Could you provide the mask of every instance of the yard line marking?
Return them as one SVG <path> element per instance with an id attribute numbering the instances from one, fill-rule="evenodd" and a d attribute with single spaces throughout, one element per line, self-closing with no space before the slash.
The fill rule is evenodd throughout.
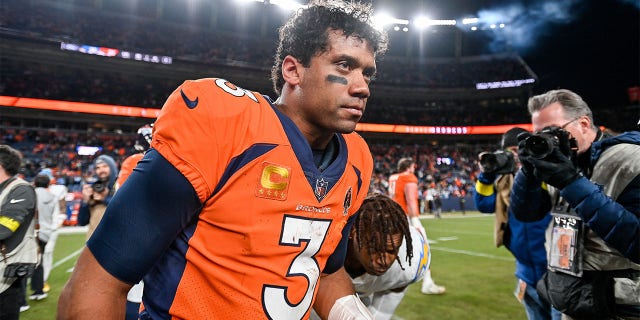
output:
<path id="1" fill-rule="evenodd" d="M 493 232 L 474 232 L 458 231 L 449 229 L 445 229 L 433 228 L 427 227 L 427 233 L 432 232 L 430 231 L 445 233 L 465 234 L 469 235 L 484 236 L 493 236 Z"/>
<path id="2" fill-rule="evenodd" d="M 88 230 L 88 226 L 66 226 L 58 229 L 57 228 L 57 232 L 60 234 L 73 234 L 86 233 Z"/>
<path id="3" fill-rule="evenodd" d="M 440 241 L 450 241 L 457 240 L 460 238 L 456 236 L 451 236 L 449 237 L 438 237 L 437 240 Z"/>
<path id="4" fill-rule="evenodd" d="M 480 213 L 470 213 L 472 214 L 467 214 L 463 215 L 459 214 L 442 214 L 441 219 L 456 219 L 477 218 L 482 218 L 493 217 L 493 215 Z M 439 219 L 441 218 L 437 218 L 432 214 L 421 214 L 419 218 L 422 219 Z"/>
<path id="5" fill-rule="evenodd" d="M 52 270 L 56 268 L 64 263 L 69 260 L 80 254 L 83 249 L 84 248 L 80 248 L 80 249 L 63 258 L 59 261 L 56 261 L 52 266 Z"/>
<path id="6" fill-rule="evenodd" d="M 436 247 L 431 246 L 430 249 L 432 250 L 436 250 L 448 252 L 455 253 L 463 254 L 473 256 L 482 257 L 499 260 L 508 261 L 514 261 L 516 260 L 512 257 L 505 257 L 487 254 L 476 252 L 464 250 L 452 249 L 448 248 Z"/>

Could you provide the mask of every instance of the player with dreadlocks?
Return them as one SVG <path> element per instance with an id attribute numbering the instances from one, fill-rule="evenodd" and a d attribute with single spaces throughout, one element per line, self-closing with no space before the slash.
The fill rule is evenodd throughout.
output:
<path id="1" fill-rule="evenodd" d="M 359 210 L 359 214 L 352 228 L 349 240 L 345 268 L 352 278 L 355 288 L 364 304 L 368 307 L 375 319 L 390 319 L 393 313 L 405 294 L 408 285 L 421 280 L 430 262 L 430 253 L 429 246 L 419 230 L 409 225 L 406 215 L 400 205 L 387 196 L 379 194 L 372 194 L 365 199 Z"/>

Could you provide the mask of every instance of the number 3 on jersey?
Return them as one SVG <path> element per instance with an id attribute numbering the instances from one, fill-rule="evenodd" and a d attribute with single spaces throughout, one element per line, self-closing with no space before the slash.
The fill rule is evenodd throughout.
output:
<path id="1" fill-rule="evenodd" d="M 290 302 L 287 297 L 287 287 L 267 284 L 263 286 L 262 300 L 267 316 L 271 319 L 301 319 L 311 306 L 315 289 L 320 273 L 319 267 L 314 257 L 320 249 L 331 223 L 331 220 L 317 220 L 287 215 L 285 215 L 280 240 L 280 245 L 287 246 L 301 246 L 301 242 L 308 242 L 304 249 L 292 262 L 287 273 L 287 277 L 301 276 L 307 278 L 309 285 L 305 294 L 302 300 L 296 304 Z"/>

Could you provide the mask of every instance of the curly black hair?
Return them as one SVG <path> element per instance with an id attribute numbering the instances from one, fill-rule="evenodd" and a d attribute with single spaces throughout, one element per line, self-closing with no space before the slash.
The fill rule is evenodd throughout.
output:
<path id="1" fill-rule="evenodd" d="M 370 194 L 364 201 L 360 208 L 353 227 L 356 231 L 358 246 L 360 251 L 363 244 L 367 244 L 370 255 L 378 253 L 383 254 L 387 252 L 387 240 L 396 234 L 401 234 L 406 243 L 406 256 L 410 266 L 413 255 L 413 248 L 407 216 L 401 206 L 389 197 L 381 194 Z M 398 255 L 396 259 L 404 271 L 404 269 Z M 396 248 L 394 243 L 394 250 L 398 250 L 400 243 Z"/>
<path id="2" fill-rule="evenodd" d="M 327 49 L 329 30 L 342 30 L 345 36 L 356 36 L 367 42 L 373 49 L 375 56 L 380 56 L 387 50 L 388 38 L 385 33 L 375 29 L 371 21 L 372 8 L 370 4 L 354 2 L 345 2 L 341 0 L 315 0 L 310 3 L 307 8 L 299 9 L 279 30 L 279 43 L 271 73 L 271 77 L 275 91 L 279 96 L 285 81 L 282 76 L 282 63 L 287 54 L 295 57 L 303 66 L 308 67 L 311 59 L 315 54 L 325 52 Z"/>

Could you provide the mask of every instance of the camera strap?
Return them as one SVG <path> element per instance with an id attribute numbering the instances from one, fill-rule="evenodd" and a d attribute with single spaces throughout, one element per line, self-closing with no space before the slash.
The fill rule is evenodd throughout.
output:
<path id="1" fill-rule="evenodd" d="M 548 269 L 554 271 L 566 273 L 577 277 L 581 277 L 583 273 L 582 263 L 583 259 L 584 221 L 575 212 L 564 199 L 560 198 L 557 205 L 551 212 L 552 218 L 551 233 L 548 257 Z"/>

